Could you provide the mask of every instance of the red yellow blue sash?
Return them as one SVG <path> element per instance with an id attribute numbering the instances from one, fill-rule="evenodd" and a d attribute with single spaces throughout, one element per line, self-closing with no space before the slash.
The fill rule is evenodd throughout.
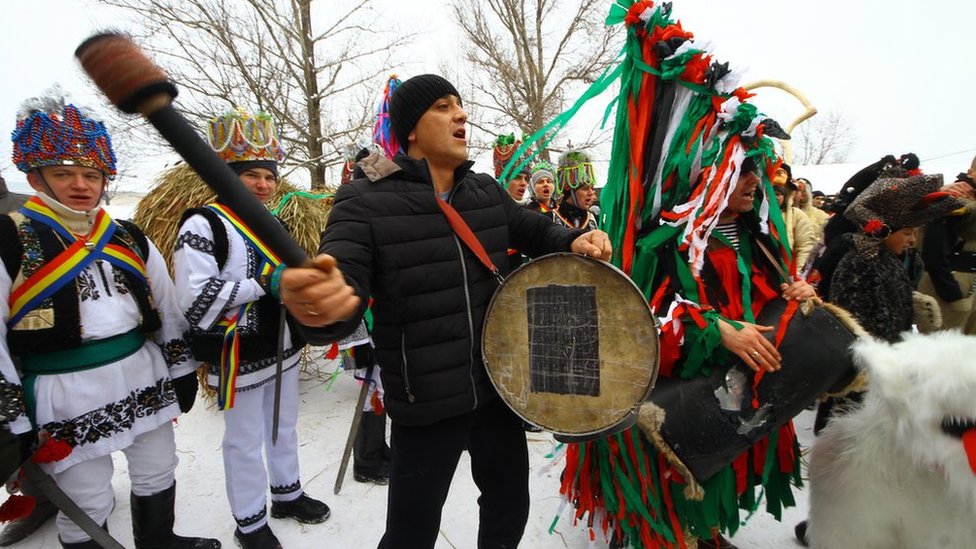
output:
<path id="1" fill-rule="evenodd" d="M 218 324 L 223 327 L 225 331 L 221 353 L 221 362 L 219 371 L 217 392 L 218 408 L 222 410 L 233 408 L 236 390 L 236 380 L 239 370 L 240 363 L 239 352 L 239 335 L 237 331 L 239 321 L 245 317 L 255 302 L 252 301 L 237 308 L 235 312 L 224 317 Z M 231 210 L 223 205 L 214 203 L 207 206 L 229 222 L 244 240 L 246 244 L 252 247 L 262 258 L 259 270 L 260 275 L 269 275 L 281 262 L 280 258 L 252 232 L 250 228 Z"/>
<path id="2" fill-rule="evenodd" d="M 281 260 L 278 255 L 259 238 L 237 215 L 237 214 L 222 204 L 217 203 L 213 203 L 206 206 L 228 220 L 235 229 L 242 237 L 248 245 L 252 246 L 266 262 L 270 263 L 272 267 L 276 267 L 281 264 Z"/>
<path id="3" fill-rule="evenodd" d="M 135 274 L 145 281 L 146 277 L 145 265 L 141 257 L 126 247 L 108 243 L 116 231 L 116 225 L 104 210 L 98 210 L 91 232 L 86 239 L 73 234 L 58 218 L 56 213 L 35 196 L 29 200 L 19 211 L 24 216 L 48 226 L 62 237 L 68 247 L 47 263 L 11 292 L 8 301 L 10 312 L 9 326 L 14 326 L 29 312 L 70 282 L 93 261 L 101 259 Z"/>

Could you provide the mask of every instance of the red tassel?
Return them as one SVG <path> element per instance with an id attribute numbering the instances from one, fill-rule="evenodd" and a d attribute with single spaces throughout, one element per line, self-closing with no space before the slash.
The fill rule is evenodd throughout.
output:
<path id="1" fill-rule="evenodd" d="M 337 358 L 339 354 L 339 348 L 336 342 L 333 342 L 330 347 L 326 354 L 326 359 L 333 360 Z"/>
<path id="2" fill-rule="evenodd" d="M 384 413 L 385 409 L 382 399 L 379 397 L 379 393 L 377 391 L 373 391 L 371 398 L 371 402 L 375 415 L 381 415 Z"/>
<path id="3" fill-rule="evenodd" d="M 796 456 L 794 442 L 796 439 L 795 429 L 792 421 L 788 421 L 780 430 L 780 434 L 777 443 L 777 451 L 779 463 L 779 469 L 781 473 L 789 474 L 794 472 L 795 460 Z"/>
<path id="4" fill-rule="evenodd" d="M 942 191 L 938 191 L 929 193 L 921 197 L 920 201 L 911 209 L 917 210 L 922 208 L 942 198 L 946 197 L 951 196 L 948 192 Z"/>
<path id="5" fill-rule="evenodd" d="M 38 448 L 32 457 L 32 462 L 40 464 L 45 464 L 60 461 L 68 456 L 72 452 L 72 448 L 66 441 L 50 438 Z"/>
<path id="6" fill-rule="evenodd" d="M 876 235 L 880 234 L 883 230 L 885 225 L 881 220 L 877 219 L 870 219 L 864 226 L 863 231 L 867 234 L 872 235 Z"/>
<path id="7" fill-rule="evenodd" d="M 10 522 L 28 516 L 33 510 L 35 506 L 35 499 L 29 496 L 14 494 L 9 497 L 0 507 L 0 523 Z"/>

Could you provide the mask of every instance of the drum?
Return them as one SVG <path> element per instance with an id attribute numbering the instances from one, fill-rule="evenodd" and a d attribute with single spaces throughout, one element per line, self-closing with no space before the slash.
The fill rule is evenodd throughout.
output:
<path id="1" fill-rule="evenodd" d="M 636 410 L 649 394 L 658 372 L 658 344 L 657 322 L 640 290 L 623 272 L 607 263 L 567 252 L 542 256 L 516 269 L 496 292 L 489 306 L 483 330 L 482 349 L 489 376 L 502 399 L 522 418 L 555 434 L 560 440 L 583 441 L 599 437 L 633 425 L 636 420 Z"/>
<path id="2" fill-rule="evenodd" d="M 651 402 L 666 412 L 660 435 L 701 484 L 755 443 L 783 425 L 827 392 L 839 392 L 854 380 L 856 375 L 850 347 L 863 331 L 846 312 L 834 306 L 814 308 L 809 317 L 797 312 L 790 320 L 779 350 L 782 357 L 782 370 L 764 374 L 759 384 L 754 387 L 755 373 L 737 358 L 730 366 L 713 368 L 711 374 L 690 379 L 660 378 L 650 397 Z M 784 299 L 775 299 L 764 307 L 757 319 L 759 325 L 778 326 L 787 304 Z M 772 341 L 775 333 L 763 334 Z"/>

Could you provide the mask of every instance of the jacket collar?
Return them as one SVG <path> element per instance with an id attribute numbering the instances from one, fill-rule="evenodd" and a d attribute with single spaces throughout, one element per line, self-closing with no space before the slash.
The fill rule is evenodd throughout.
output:
<path id="1" fill-rule="evenodd" d="M 430 174 L 429 167 L 426 159 L 415 159 L 403 153 L 398 153 L 393 160 L 397 166 L 401 168 L 403 172 L 415 179 L 429 183 L 433 185 L 432 178 Z M 454 172 L 454 183 L 455 185 L 464 179 L 471 170 L 475 162 L 469 160 L 458 166 Z"/>

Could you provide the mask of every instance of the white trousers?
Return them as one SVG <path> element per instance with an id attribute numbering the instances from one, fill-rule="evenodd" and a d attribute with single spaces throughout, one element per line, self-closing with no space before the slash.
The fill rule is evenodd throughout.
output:
<path id="1" fill-rule="evenodd" d="M 172 423 L 166 422 L 154 430 L 139 435 L 129 447 L 122 449 L 127 460 L 132 493 L 138 496 L 149 496 L 170 488 L 176 479 L 174 473 L 178 463 Z M 114 494 L 111 482 L 114 470 L 111 454 L 78 463 L 53 476 L 58 486 L 99 525 L 105 524 L 115 505 Z M 56 522 L 60 538 L 64 543 L 79 543 L 91 539 L 71 520 L 59 511 Z"/>
<path id="2" fill-rule="evenodd" d="M 296 424 L 298 417 L 299 394 L 298 385 L 299 368 L 297 364 L 282 374 L 282 382 L 277 444 L 272 445 L 272 433 L 275 384 L 271 382 L 256 388 L 236 393 L 234 407 L 223 412 L 225 427 L 223 442 L 223 455 L 226 489 L 232 512 L 240 530 L 245 533 L 252 532 L 267 523 L 266 503 L 269 480 L 272 500 L 289 501 L 297 498 L 303 493 L 300 481 Z M 267 470 L 262 459 L 262 447 L 267 464 Z"/>

